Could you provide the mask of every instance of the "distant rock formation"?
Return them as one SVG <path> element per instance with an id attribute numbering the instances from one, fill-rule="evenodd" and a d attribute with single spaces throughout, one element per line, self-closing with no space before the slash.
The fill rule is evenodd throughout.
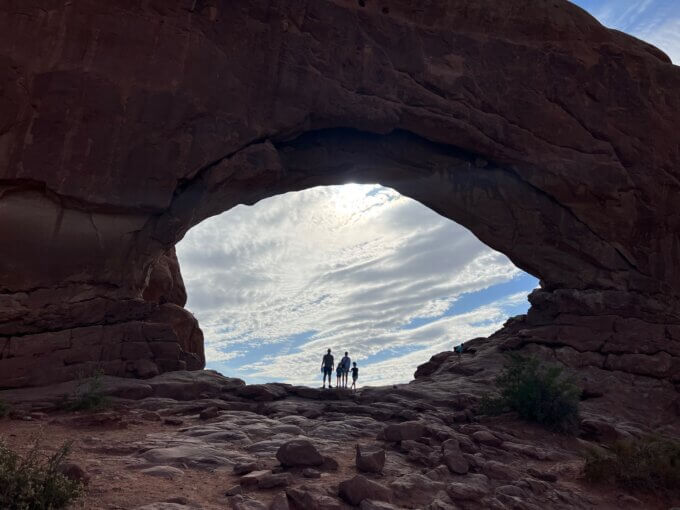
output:
<path id="1" fill-rule="evenodd" d="M 680 150 L 676 133 L 680 120 L 680 72 L 660 50 L 627 35 L 604 28 L 584 11 L 565 0 L 542 2 L 480 0 L 376 3 L 329 0 L 272 3 L 249 0 L 126 2 L 24 0 L 0 4 L 0 389 L 67 380 L 100 368 L 109 374 L 149 377 L 159 372 L 204 366 L 202 333 L 192 315 L 183 308 L 185 294 L 173 247 L 194 224 L 239 204 L 314 185 L 380 181 L 470 229 L 478 238 L 542 280 L 542 288 L 531 295 L 532 309 L 504 330 L 503 349 L 544 346 L 566 364 L 637 373 L 680 383 Z"/>

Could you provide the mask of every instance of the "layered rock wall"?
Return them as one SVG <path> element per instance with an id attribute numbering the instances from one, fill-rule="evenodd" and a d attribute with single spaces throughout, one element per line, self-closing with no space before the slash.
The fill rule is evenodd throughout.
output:
<path id="1" fill-rule="evenodd" d="M 9 0 L 0 5 L 0 374 L 0 388 L 68 379 L 75 372 L 98 366 L 112 374 L 146 375 L 183 366 L 197 368 L 203 365 L 202 340 L 194 318 L 182 308 L 186 299 L 173 248 L 189 228 L 211 215 L 282 192 L 350 180 L 387 184 L 461 224 L 543 281 L 521 337 L 537 343 L 585 348 L 580 333 L 559 324 L 595 330 L 612 317 L 607 340 L 593 351 L 620 349 L 616 355 L 671 356 L 669 374 L 677 358 L 673 347 L 638 353 L 641 339 L 671 344 L 680 318 L 680 214 L 675 204 L 680 188 L 680 146 L 674 131 L 680 123 L 680 71 L 655 47 L 602 26 L 568 1 L 484 0 L 374 3 L 337 0 L 271 2 L 262 0 L 130 2 L 124 1 Z M 641 321 L 637 343 L 620 336 L 630 318 Z"/>

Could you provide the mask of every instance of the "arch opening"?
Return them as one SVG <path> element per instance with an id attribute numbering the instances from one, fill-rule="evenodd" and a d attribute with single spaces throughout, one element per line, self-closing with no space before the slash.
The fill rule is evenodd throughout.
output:
<path id="1" fill-rule="evenodd" d="M 390 188 L 375 184 L 348 184 L 313 188 L 270 197 L 250 207 L 237 206 L 194 227 L 176 247 L 188 295 L 187 308 L 195 314 L 204 332 L 206 366 L 253 383 L 278 381 L 296 384 L 316 385 L 319 378 L 318 366 L 321 354 L 331 347 L 338 358 L 346 351 L 360 365 L 363 384 L 377 385 L 410 382 L 416 368 L 434 355 L 470 338 L 488 336 L 501 328 L 508 317 L 527 312 L 527 294 L 537 286 L 537 279 L 515 267 L 507 257 L 487 247 L 466 229 Z"/>

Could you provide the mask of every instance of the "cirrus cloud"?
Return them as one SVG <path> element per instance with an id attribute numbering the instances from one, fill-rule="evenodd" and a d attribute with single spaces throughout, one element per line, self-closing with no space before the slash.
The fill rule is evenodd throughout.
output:
<path id="1" fill-rule="evenodd" d="M 487 335 L 500 327 L 508 315 L 525 311 L 527 307 L 526 295 L 536 284 L 536 280 L 517 269 L 506 257 L 481 243 L 468 230 L 382 185 L 353 185 L 322 187 L 272 197 L 253 206 L 238 206 L 193 228 L 177 248 L 188 293 L 188 308 L 197 315 L 205 334 L 208 366 L 252 382 L 273 380 L 316 385 L 319 381 L 320 356 L 330 347 L 339 355 L 346 349 L 361 366 L 361 381 L 378 384 L 409 381 L 417 365 L 459 340 Z"/>

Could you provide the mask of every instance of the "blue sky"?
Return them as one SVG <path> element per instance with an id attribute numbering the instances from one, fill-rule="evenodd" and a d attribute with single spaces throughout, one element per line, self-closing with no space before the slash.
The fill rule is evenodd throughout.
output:
<path id="1" fill-rule="evenodd" d="M 320 358 L 329 346 L 339 358 L 346 349 L 361 368 L 360 383 L 376 385 L 409 381 L 418 364 L 464 340 L 490 334 L 500 328 L 507 318 L 528 310 L 527 294 L 539 284 L 536 279 L 515 267 L 505 256 L 488 248 L 462 227 L 390 189 L 375 185 L 352 185 L 318 188 L 272 197 L 253 206 L 238 206 L 193 228 L 177 248 L 189 298 L 187 307 L 197 316 L 205 334 L 207 366 L 250 382 L 280 381 L 313 385 L 320 385 Z M 575 1 L 607 26 L 616 28 L 648 41 L 664 50 L 676 62 L 680 62 L 680 0 L 581 0 Z"/>
<path id="2" fill-rule="evenodd" d="M 606 26 L 617 29 L 635 36 L 656 46 L 665 52 L 677 66 L 680 61 L 680 0 L 572 0 L 572 2 L 582 7 Z"/>
<path id="3" fill-rule="evenodd" d="M 280 381 L 317 385 L 320 378 L 320 357 L 329 346 L 339 357 L 346 349 L 360 365 L 362 383 L 381 384 L 409 381 L 418 364 L 466 339 L 488 335 L 500 328 L 508 316 L 525 312 L 528 306 L 526 296 L 537 284 L 536 279 L 519 270 L 506 257 L 483 244 L 466 229 L 393 190 L 380 185 L 352 185 L 323 187 L 271 197 L 252 206 L 239 206 L 192 229 L 177 247 L 189 298 L 187 307 L 197 315 L 205 334 L 208 367 L 251 382 Z"/>

